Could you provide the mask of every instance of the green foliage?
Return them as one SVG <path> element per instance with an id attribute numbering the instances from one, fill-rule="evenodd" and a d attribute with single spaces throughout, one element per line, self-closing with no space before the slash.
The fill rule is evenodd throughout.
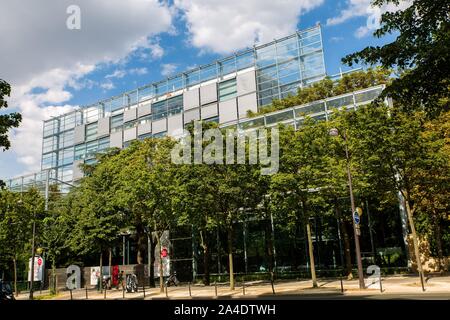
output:
<path id="1" fill-rule="evenodd" d="M 21 114 L 17 113 L 12 113 L 8 114 L 0 114 L 0 148 L 3 148 L 3 151 L 10 149 L 11 144 L 8 138 L 8 132 L 10 128 L 18 127 L 22 119 Z M 9 103 L 5 100 L 5 96 L 10 96 L 11 88 L 9 84 L 5 80 L 0 79 L 0 108 L 7 108 Z"/>
<path id="2" fill-rule="evenodd" d="M 443 110 L 449 110 L 450 81 L 448 68 L 450 59 L 450 20 L 449 16 L 450 8 L 450 1 L 420 0 L 413 0 L 407 9 L 384 13 L 381 18 L 381 27 L 375 31 L 374 36 L 380 38 L 388 34 L 399 34 L 393 42 L 380 46 L 371 46 L 343 58 L 343 62 L 350 65 L 361 62 L 373 65 L 379 64 L 385 68 L 397 68 L 404 74 L 393 80 L 383 93 L 403 102 L 399 107 L 407 111 L 421 109 L 426 110 L 429 115 L 435 116 Z M 390 4 L 398 4 L 399 0 L 375 0 L 372 5 L 379 6 Z"/>
<path id="3" fill-rule="evenodd" d="M 314 83 L 307 87 L 299 88 L 296 95 L 291 95 L 281 100 L 277 99 L 273 100 L 271 105 L 265 106 L 257 113 L 250 111 L 248 111 L 247 117 L 254 117 L 260 115 L 287 108 L 304 104 L 355 91 L 382 84 L 389 83 L 391 71 L 387 69 L 377 68 L 370 68 L 365 71 L 358 71 L 346 74 L 336 82 L 328 78 L 322 80 Z"/>

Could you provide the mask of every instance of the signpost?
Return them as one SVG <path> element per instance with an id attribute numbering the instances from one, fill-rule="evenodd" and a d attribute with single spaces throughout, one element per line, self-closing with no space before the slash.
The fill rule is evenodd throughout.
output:
<path id="1" fill-rule="evenodd" d="M 34 263 L 32 263 L 32 259 L 30 257 L 29 262 L 28 282 L 29 281 L 31 281 L 31 266 L 33 265 L 34 270 L 33 273 L 33 281 L 41 281 L 43 280 L 44 268 L 44 262 L 43 258 L 39 256 L 35 256 L 34 259 Z"/>

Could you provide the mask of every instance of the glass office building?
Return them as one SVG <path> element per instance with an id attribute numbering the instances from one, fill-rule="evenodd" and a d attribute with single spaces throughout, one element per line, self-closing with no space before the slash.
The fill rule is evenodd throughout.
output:
<path id="1" fill-rule="evenodd" d="M 348 95 L 338 100 L 329 99 L 315 105 L 301 106 L 255 118 L 248 119 L 247 111 L 256 112 L 275 99 L 283 98 L 290 94 L 295 94 L 298 88 L 323 79 L 326 75 L 321 30 L 320 25 L 309 29 L 297 32 L 289 36 L 239 52 L 233 55 L 144 86 L 111 98 L 78 109 L 69 113 L 44 121 L 42 146 L 41 173 L 8 180 L 8 187 L 14 190 L 22 190 L 24 185 L 35 184 L 42 185 L 48 171 L 51 180 L 72 183 L 83 177 L 79 164 L 95 162 L 95 154 L 106 150 L 111 147 L 125 148 L 134 140 L 168 135 L 176 137 L 188 122 L 193 120 L 214 121 L 225 127 L 237 125 L 244 130 L 259 125 L 270 125 L 280 122 L 291 122 L 297 125 L 301 123 L 302 114 L 306 112 L 325 120 L 334 103 L 337 106 L 353 105 L 372 100 L 381 92 L 379 88 L 366 93 Z"/>

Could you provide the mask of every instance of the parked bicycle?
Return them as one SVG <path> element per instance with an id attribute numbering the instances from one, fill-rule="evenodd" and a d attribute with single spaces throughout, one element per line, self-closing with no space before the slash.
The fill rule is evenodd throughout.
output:
<path id="1" fill-rule="evenodd" d="M 173 272 L 168 278 L 165 283 L 166 287 L 173 286 L 178 286 L 180 283 L 176 276 L 176 272 Z"/>

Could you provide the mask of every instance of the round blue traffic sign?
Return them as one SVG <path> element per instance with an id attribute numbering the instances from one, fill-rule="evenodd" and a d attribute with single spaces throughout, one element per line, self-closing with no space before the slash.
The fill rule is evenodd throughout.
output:
<path id="1" fill-rule="evenodd" d="M 358 213 L 356 212 L 354 212 L 354 216 L 353 214 L 355 224 L 357 224 L 357 226 L 360 222 L 360 218 Z"/>

